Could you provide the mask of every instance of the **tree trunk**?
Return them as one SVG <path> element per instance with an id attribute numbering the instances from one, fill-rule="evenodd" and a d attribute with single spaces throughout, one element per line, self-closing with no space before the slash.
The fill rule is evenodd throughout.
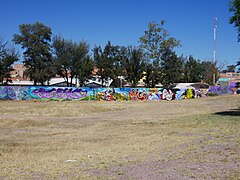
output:
<path id="1" fill-rule="evenodd" d="M 71 75 L 71 80 L 70 85 L 72 88 L 73 84 L 73 77 Z"/>
<path id="2" fill-rule="evenodd" d="M 103 89 L 103 80 L 105 79 L 101 77 L 101 86 Z"/>

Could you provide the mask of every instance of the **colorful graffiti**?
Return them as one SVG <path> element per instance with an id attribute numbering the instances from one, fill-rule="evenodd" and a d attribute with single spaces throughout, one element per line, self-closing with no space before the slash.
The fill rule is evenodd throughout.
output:
<path id="1" fill-rule="evenodd" d="M 173 90 L 168 89 L 164 89 L 162 95 L 162 100 L 165 100 L 169 101 L 175 99 L 175 94 L 171 91 Z"/>
<path id="2" fill-rule="evenodd" d="M 97 89 L 92 89 L 93 91 L 93 96 L 94 98 L 92 99 L 101 100 L 109 101 L 118 100 L 127 100 L 129 99 L 128 94 L 125 88 L 95 88 Z"/>
<path id="3" fill-rule="evenodd" d="M 98 88 L 76 87 L 62 87 L 40 86 L 0 86 L 0 100 L 28 100 L 32 99 L 47 100 L 92 100 L 111 101 L 115 101 L 119 100 L 123 101 L 127 101 L 129 100 L 134 101 L 141 100 L 139 101 L 148 100 L 150 101 L 155 100 L 166 100 L 168 101 L 176 99 L 176 100 L 206 97 L 211 94 L 215 94 L 219 95 L 228 93 L 234 94 L 238 93 L 240 87 L 233 83 L 228 86 L 224 87 L 218 86 L 212 86 L 208 89 L 197 89 L 193 88 L 183 89 L 152 88 Z"/>
<path id="4" fill-rule="evenodd" d="M 162 90 L 164 89 L 160 88 L 150 88 L 147 95 L 147 100 L 161 100 L 162 98 Z"/>
<path id="5" fill-rule="evenodd" d="M 5 100 L 27 100 L 32 99 L 29 92 L 29 88 L 27 87 L 19 87 L 15 86 L 17 87 L 7 86 L 0 86 L 0 99 Z"/>
<path id="6" fill-rule="evenodd" d="M 228 87 L 228 91 L 229 91 L 234 94 L 234 93 L 239 94 L 240 86 L 239 88 L 240 84 L 240 83 L 232 82 L 231 82 Z"/>
<path id="7" fill-rule="evenodd" d="M 176 98 L 175 96 L 176 100 L 178 100 L 185 99 L 185 95 L 186 89 L 180 89 L 176 91 Z"/>
<path id="8" fill-rule="evenodd" d="M 34 86 L 30 87 L 12 86 L 0 86 L 0 99 L 5 100 L 22 100 L 39 99 L 43 100 L 44 99 L 67 100 L 66 99 L 74 100 L 79 99 L 89 99 L 89 98 L 91 94 L 89 94 L 90 90 L 90 88 L 64 88 L 46 87 L 42 87 Z"/>
<path id="9" fill-rule="evenodd" d="M 233 93 L 235 94 L 240 94 L 240 82 L 238 82 L 235 84 L 236 92 Z"/>
<path id="10" fill-rule="evenodd" d="M 129 99 L 132 100 L 147 100 L 147 95 L 148 93 L 146 88 L 130 88 L 129 95 Z"/>
<path id="11" fill-rule="evenodd" d="M 210 86 L 209 91 L 208 89 L 208 94 L 222 95 L 223 94 L 234 94 L 236 91 L 237 90 L 235 86 L 237 85 L 234 83 L 232 83 L 227 86 L 219 86 L 221 85 L 215 86 Z"/>
<path id="12" fill-rule="evenodd" d="M 39 87 L 41 88 L 33 87 L 32 86 L 30 93 L 31 91 L 31 96 L 36 99 L 64 99 L 62 100 L 71 99 L 73 100 L 78 99 L 84 99 L 87 95 L 90 89 L 89 90 L 80 88 L 53 88 L 49 87 L 47 88 Z"/>

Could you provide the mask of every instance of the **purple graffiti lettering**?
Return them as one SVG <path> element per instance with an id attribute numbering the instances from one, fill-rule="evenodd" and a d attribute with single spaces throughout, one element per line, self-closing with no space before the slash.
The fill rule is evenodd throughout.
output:
<path id="1" fill-rule="evenodd" d="M 87 90 L 79 89 L 75 89 L 74 91 L 71 87 L 70 89 L 66 88 L 65 89 L 59 88 L 56 89 L 54 88 L 48 90 L 43 88 L 39 88 L 32 91 L 32 93 L 41 99 L 43 98 L 50 99 L 54 98 L 59 99 L 80 99 L 86 96 L 87 94 Z"/>

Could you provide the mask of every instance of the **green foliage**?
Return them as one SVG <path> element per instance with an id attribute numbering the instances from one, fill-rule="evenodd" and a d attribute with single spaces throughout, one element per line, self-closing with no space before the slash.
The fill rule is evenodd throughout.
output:
<path id="1" fill-rule="evenodd" d="M 23 54 L 24 54 L 24 64 L 27 69 L 25 73 L 30 76 L 30 79 L 34 81 L 34 85 L 38 84 L 39 82 L 42 86 L 43 85 L 45 81 L 49 81 L 54 72 L 52 72 L 52 55 L 50 49 L 50 44 L 52 32 L 50 27 L 48 27 L 43 24 L 39 22 L 37 22 L 33 24 L 23 24 L 19 26 L 20 35 L 15 34 L 13 40 L 16 44 L 20 44 L 23 49 L 25 50 Z"/>
<path id="2" fill-rule="evenodd" d="M 127 53 L 126 57 L 122 63 L 123 68 L 125 73 L 126 79 L 130 82 L 132 87 L 136 87 L 137 84 L 139 80 L 143 77 L 143 73 L 145 66 L 144 59 L 144 55 L 141 49 L 137 48 L 134 48 L 130 46 L 127 49 Z"/>
<path id="3" fill-rule="evenodd" d="M 95 66 L 99 69 L 97 73 L 101 78 L 102 85 L 103 87 L 103 83 L 107 81 L 110 77 L 113 80 L 115 87 L 119 86 L 120 83 L 118 81 L 118 76 L 120 76 L 123 74 L 122 67 L 122 62 L 126 55 L 126 52 L 124 47 L 116 46 L 112 45 L 110 41 L 108 41 L 103 50 L 101 47 L 102 46 L 95 46 L 93 50 L 94 54 L 94 60 Z"/>
<path id="4" fill-rule="evenodd" d="M 159 63 L 157 63 L 145 62 L 144 75 L 145 76 L 144 81 L 146 85 L 146 87 L 153 87 L 157 84 L 162 81 L 163 74 L 161 69 L 159 65 Z"/>
<path id="5" fill-rule="evenodd" d="M 217 74 L 218 76 L 218 68 L 216 67 L 216 63 L 214 63 L 210 61 L 204 61 L 202 62 L 201 63 L 201 79 L 205 81 L 207 83 L 211 85 L 213 85 L 213 74 L 217 75 L 216 76 L 216 81 L 218 77 Z"/>
<path id="6" fill-rule="evenodd" d="M 192 56 L 187 57 L 183 58 L 182 56 L 183 68 L 183 78 L 184 82 L 189 83 L 191 83 L 203 81 L 207 83 L 212 85 L 213 83 L 213 74 L 215 74 L 217 76 L 215 77 L 217 80 L 218 76 L 218 69 L 216 65 L 216 63 L 214 63 L 211 61 L 204 61 L 200 62 L 200 60 L 197 60 Z"/>
<path id="7" fill-rule="evenodd" d="M 202 70 L 200 61 L 195 59 L 194 58 L 193 56 L 189 56 L 189 58 L 185 58 L 184 73 L 184 81 L 190 83 L 196 82 L 200 82 L 201 80 L 201 72 Z"/>
<path id="8" fill-rule="evenodd" d="M 188 83 L 198 82 L 202 81 L 207 83 L 213 85 L 213 76 L 215 73 L 215 77 L 217 81 L 218 75 L 218 68 L 216 65 L 216 63 L 214 63 L 211 61 L 201 61 L 196 59 L 192 56 L 187 57 L 189 58 L 184 58 L 184 77 L 184 81 Z"/>
<path id="9" fill-rule="evenodd" d="M 181 59 L 182 58 L 177 57 L 176 53 L 170 50 L 169 50 L 164 53 L 163 53 L 162 57 L 162 61 L 161 65 L 163 73 L 163 75 L 162 82 L 164 86 L 166 86 L 170 84 L 173 84 L 179 82 L 184 78 L 182 78 L 183 70 L 183 63 Z"/>
<path id="10" fill-rule="evenodd" d="M 227 66 L 227 71 L 230 72 L 235 72 L 235 70 L 236 66 L 234 65 L 231 65 Z"/>
<path id="11" fill-rule="evenodd" d="M 226 69 L 224 69 L 221 71 L 222 73 L 231 72 L 235 72 L 235 70 L 237 66 L 237 64 L 235 65 L 228 65 Z"/>
<path id="12" fill-rule="evenodd" d="M 8 43 L 4 41 L 4 39 L 0 37 L 0 83 L 3 84 L 4 77 L 6 80 L 6 82 L 10 82 L 11 80 L 10 72 L 13 70 L 12 66 L 14 62 L 16 62 L 18 60 L 18 56 L 16 52 L 15 53 L 15 49 L 8 47 Z"/>
<path id="13" fill-rule="evenodd" d="M 101 79 L 101 84 L 103 88 L 104 81 L 105 83 L 113 74 L 113 59 L 111 55 L 112 50 L 111 48 L 112 46 L 110 42 L 108 42 L 105 47 L 103 51 L 101 47 L 102 46 L 95 46 L 93 50 L 94 54 L 94 62 L 96 66 L 98 69 L 97 75 L 99 75 Z"/>
<path id="14" fill-rule="evenodd" d="M 159 24 L 158 24 L 154 22 L 150 22 L 148 26 L 148 30 L 146 30 L 144 35 L 140 37 L 140 47 L 144 50 L 145 54 L 149 59 L 150 60 L 154 61 L 159 62 L 161 58 L 161 54 L 162 50 L 161 48 L 162 46 L 162 42 L 167 36 L 167 31 L 163 29 L 164 21 L 163 21 Z"/>
<path id="15" fill-rule="evenodd" d="M 88 78 L 92 70 L 93 65 L 92 64 L 90 56 L 88 55 L 89 51 L 89 44 L 84 41 L 77 43 L 67 40 L 66 40 L 59 36 L 58 36 L 54 38 L 53 45 L 54 52 L 55 56 L 54 61 L 56 67 L 57 73 L 63 77 L 65 79 L 67 86 L 73 86 L 73 79 L 74 77 L 78 78 L 81 85 L 83 85 L 84 81 Z"/>
<path id="16" fill-rule="evenodd" d="M 238 0 L 232 0 L 230 3 L 229 10 L 232 14 L 233 13 L 229 20 L 230 24 L 233 24 L 236 29 L 238 33 L 238 41 L 240 41 L 240 1 Z"/>
<path id="17" fill-rule="evenodd" d="M 41 85 L 50 80 L 52 76 L 58 74 L 64 78 L 68 86 L 73 86 L 73 78 L 78 78 L 80 86 L 84 86 L 85 81 L 90 77 L 94 65 L 98 69 L 97 74 L 101 79 L 102 87 L 109 78 L 113 80 L 112 86 L 117 87 L 121 86 L 120 77 L 124 77 L 135 87 L 140 79 L 144 77 L 144 81 L 147 87 L 154 87 L 159 83 L 166 85 L 178 82 L 198 82 L 202 80 L 212 85 L 213 74 L 217 75 L 218 70 L 215 64 L 210 61 L 201 62 L 195 59 L 191 56 L 188 58 L 178 57 L 173 48 L 180 46 L 180 42 L 171 36 L 164 27 L 165 21 L 161 21 L 160 23 L 150 22 L 147 29 L 139 40 L 140 46 L 135 48 L 112 45 L 109 40 L 104 48 L 96 45 L 93 49 L 93 60 L 89 54 L 89 44 L 84 41 L 77 43 L 70 40 L 66 40 L 58 35 L 53 39 L 52 50 L 50 45 L 52 33 L 51 28 L 47 27 L 41 23 L 37 22 L 33 24 L 23 24 L 19 26 L 20 35 L 15 34 L 13 40 L 16 44 L 20 44 L 24 51 L 24 64 L 27 69 L 26 74 L 34 81 L 34 85 L 41 84 Z M 1 73 L 0 80 L 2 81 L 3 77 L 10 78 L 11 64 L 17 60 L 16 54 L 12 52 L 3 58 L 1 54 L 0 69 Z M 230 11 L 237 12 L 238 5 L 239 1 L 233 1 L 230 7 Z M 234 16 L 230 22 L 235 23 L 236 17 Z M 232 71 L 233 65 L 228 67 Z M 238 67 L 240 64 L 238 61 Z"/>
<path id="18" fill-rule="evenodd" d="M 88 54 L 83 60 L 79 69 L 78 70 L 77 75 L 79 82 L 80 87 L 83 87 L 85 85 L 85 81 L 89 78 L 93 69 L 93 62 L 90 56 Z"/>
<path id="19" fill-rule="evenodd" d="M 160 25 L 154 22 L 149 23 L 148 28 L 149 29 L 145 31 L 144 35 L 140 37 L 140 47 L 143 51 L 145 56 L 148 61 L 146 68 L 146 81 L 145 81 L 148 86 L 153 87 L 161 81 L 163 73 L 162 74 L 161 63 L 163 54 L 167 52 L 171 52 L 174 48 L 180 45 L 180 41 L 177 40 L 169 35 L 168 31 L 163 28 L 165 21 L 161 21 Z"/>
<path id="20" fill-rule="evenodd" d="M 127 53 L 127 48 L 122 46 L 113 46 L 114 57 L 113 60 L 113 75 L 112 77 L 113 81 L 112 85 L 115 87 L 122 87 L 122 83 L 119 81 L 123 81 L 118 78 L 121 77 L 125 76 L 125 73 L 123 67 L 123 63 L 126 57 Z"/>

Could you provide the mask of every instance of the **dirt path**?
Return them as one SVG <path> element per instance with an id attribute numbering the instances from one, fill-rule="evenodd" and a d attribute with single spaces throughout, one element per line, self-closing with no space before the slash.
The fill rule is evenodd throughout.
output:
<path id="1" fill-rule="evenodd" d="M 36 102 L 0 101 L 0 179 L 124 179 L 208 179 L 240 179 L 240 118 L 239 114 L 240 96 L 228 96 L 176 101 L 130 102 Z"/>

